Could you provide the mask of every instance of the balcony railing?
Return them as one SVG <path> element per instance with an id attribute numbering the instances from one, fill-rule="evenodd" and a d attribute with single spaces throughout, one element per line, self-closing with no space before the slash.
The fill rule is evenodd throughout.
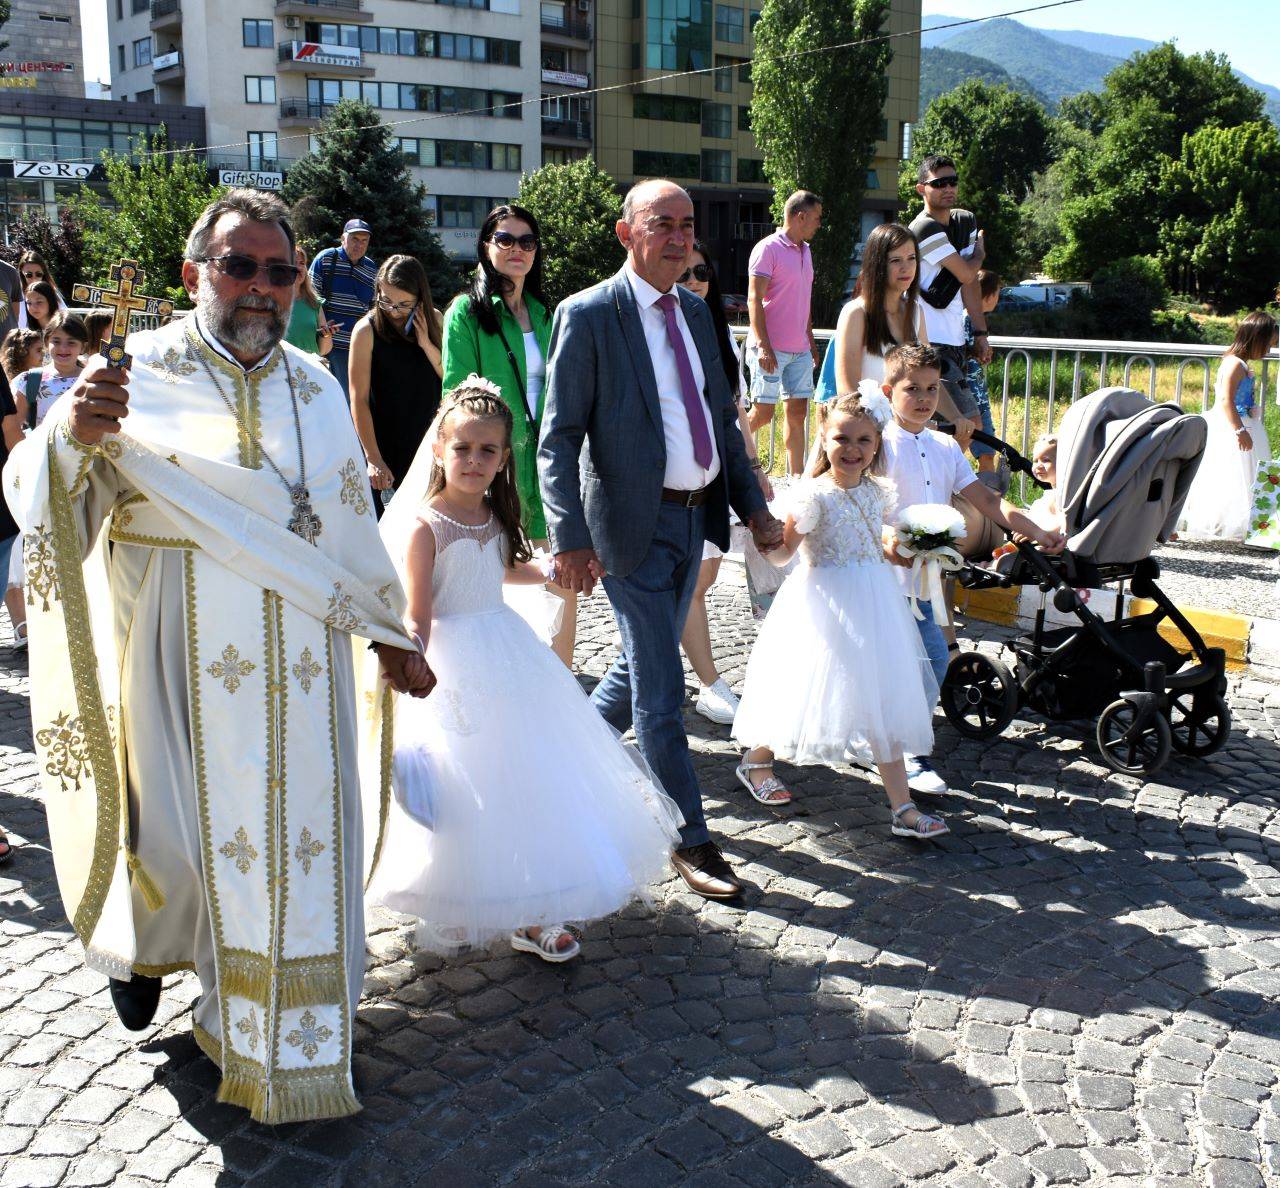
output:
<path id="1" fill-rule="evenodd" d="M 179 0 L 152 0 L 150 7 L 150 19 L 154 21 L 164 17 L 180 14 L 181 10 Z"/>
<path id="2" fill-rule="evenodd" d="M 568 138 L 584 141 L 591 141 L 591 125 L 589 121 L 581 120 L 565 120 L 543 117 L 541 123 L 542 136 Z"/>
<path id="3" fill-rule="evenodd" d="M 773 233 L 777 226 L 770 222 L 744 222 L 735 225 L 734 238 L 748 242 L 756 242 Z"/>
<path id="4" fill-rule="evenodd" d="M 334 105 L 326 104 L 322 102 L 305 99 L 285 99 L 280 101 L 279 116 L 283 119 L 307 119 L 319 121 L 324 119 Z"/>
<path id="5" fill-rule="evenodd" d="M 276 7 L 303 5 L 310 7 L 339 8 L 354 11 L 363 11 L 363 5 L 362 0 L 276 0 Z"/>
<path id="6" fill-rule="evenodd" d="M 592 34 L 592 27 L 590 22 L 566 18 L 560 19 L 543 15 L 540 24 L 541 31 L 579 40 L 590 41 Z"/>

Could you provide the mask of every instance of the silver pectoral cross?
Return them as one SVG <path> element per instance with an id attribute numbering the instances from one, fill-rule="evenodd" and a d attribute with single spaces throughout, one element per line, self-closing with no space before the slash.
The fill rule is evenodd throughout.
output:
<path id="1" fill-rule="evenodd" d="M 288 529 L 309 543 L 314 545 L 322 530 L 322 522 L 311 506 L 309 491 L 300 484 L 289 489 L 294 506 L 294 513 L 287 525 Z"/>

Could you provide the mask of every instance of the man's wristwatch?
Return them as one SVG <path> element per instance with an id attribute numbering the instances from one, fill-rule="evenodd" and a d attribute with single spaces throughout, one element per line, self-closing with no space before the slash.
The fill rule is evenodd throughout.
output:
<path id="1" fill-rule="evenodd" d="M 989 332 L 985 330 L 974 331 L 974 338 L 982 338 L 989 337 Z"/>

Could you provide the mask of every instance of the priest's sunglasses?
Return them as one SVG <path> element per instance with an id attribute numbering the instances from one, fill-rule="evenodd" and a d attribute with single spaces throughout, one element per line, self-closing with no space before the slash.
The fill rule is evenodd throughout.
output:
<path id="1" fill-rule="evenodd" d="M 227 276 L 234 280 L 243 282 L 253 280 L 260 272 L 265 274 L 271 287 L 291 287 L 297 280 L 301 270 L 295 265 L 280 263 L 271 263 L 263 264 L 249 256 L 235 253 L 220 256 L 195 258 L 193 262 L 214 264 Z"/>

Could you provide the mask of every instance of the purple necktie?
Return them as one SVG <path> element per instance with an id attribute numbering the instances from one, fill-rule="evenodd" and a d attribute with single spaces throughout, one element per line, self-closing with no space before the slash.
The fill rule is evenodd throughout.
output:
<path id="1" fill-rule="evenodd" d="M 696 462 L 705 469 L 710 466 L 713 458 L 713 451 L 702 404 L 702 396 L 698 389 L 682 333 L 676 319 L 675 310 L 678 301 L 674 294 L 668 293 L 658 298 L 656 304 L 664 313 L 667 336 L 675 354 L 680 381 L 682 398 L 689 421 Z"/>

